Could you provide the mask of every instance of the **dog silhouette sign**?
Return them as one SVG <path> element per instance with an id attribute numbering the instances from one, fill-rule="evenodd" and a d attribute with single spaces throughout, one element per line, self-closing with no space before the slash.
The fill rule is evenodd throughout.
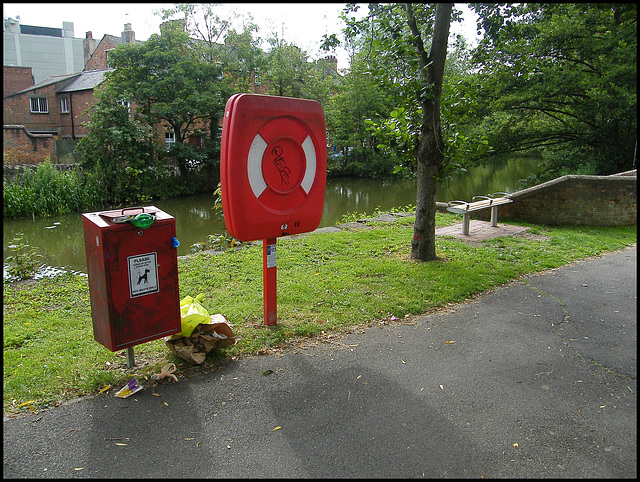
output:
<path id="1" fill-rule="evenodd" d="M 157 252 L 133 256 L 128 257 L 129 278 L 130 294 L 131 298 L 144 295 L 158 292 L 159 288 L 157 272 Z"/>

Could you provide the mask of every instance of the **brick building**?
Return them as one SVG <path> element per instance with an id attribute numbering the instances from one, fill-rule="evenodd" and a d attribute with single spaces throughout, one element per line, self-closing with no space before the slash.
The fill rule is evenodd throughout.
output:
<path id="1" fill-rule="evenodd" d="M 30 87 L 35 84 L 35 82 L 31 67 L 3 66 L 3 98 Z"/>
<path id="2" fill-rule="evenodd" d="M 84 71 L 100 70 L 109 68 L 108 58 L 110 52 L 114 50 L 119 44 L 135 43 L 139 44 L 144 42 L 135 40 L 135 34 L 130 23 L 126 23 L 120 38 L 106 33 L 98 44 L 92 50 L 91 46 L 95 41 L 92 36 L 92 32 L 87 32 L 85 40 L 86 51 L 92 51 L 86 60 L 84 67 Z"/>
<path id="3" fill-rule="evenodd" d="M 87 134 L 88 108 L 95 103 L 94 92 L 104 80 L 108 67 L 108 54 L 120 44 L 135 42 L 135 34 L 131 28 L 131 24 L 125 24 L 121 38 L 105 34 L 97 46 L 91 32 L 87 32 L 84 41 L 82 39 L 83 67 L 75 72 L 51 76 L 37 83 L 32 72 L 33 67 L 7 65 L 3 66 L 3 158 L 6 163 L 34 163 L 41 162 L 48 156 L 55 162 L 57 156 L 56 149 L 56 141 L 78 140 Z M 38 41 L 46 41 L 52 29 L 32 29 L 26 32 L 39 32 Z M 23 34 L 13 25 L 12 38 Z M 72 23 L 65 22 L 65 26 L 71 25 L 71 30 L 67 30 L 67 37 L 72 30 Z M 74 44 L 73 52 L 77 54 L 78 46 Z M 15 40 L 13 44 L 20 45 L 20 41 Z M 23 31 L 29 26 L 21 26 Z"/>
<path id="4" fill-rule="evenodd" d="M 36 134 L 51 134 L 60 139 L 76 139 L 86 135 L 87 131 L 83 124 L 87 119 L 87 108 L 94 103 L 93 95 L 96 88 L 101 84 L 108 69 L 99 70 L 52 77 L 42 82 L 3 99 L 4 123 L 12 125 L 23 125 L 30 132 Z"/>

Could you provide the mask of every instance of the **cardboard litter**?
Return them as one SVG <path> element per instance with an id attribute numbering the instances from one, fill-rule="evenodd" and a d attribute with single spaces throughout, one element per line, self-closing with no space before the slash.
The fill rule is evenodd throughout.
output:
<path id="1" fill-rule="evenodd" d="M 184 360 L 197 364 L 203 363 L 208 353 L 215 348 L 220 348 L 232 345 L 236 343 L 238 338 L 234 336 L 231 326 L 223 315 L 219 314 L 210 315 L 210 323 L 201 323 L 197 325 L 189 337 L 184 337 L 180 335 L 173 335 L 169 337 L 165 337 L 165 343 L 174 355 Z"/>

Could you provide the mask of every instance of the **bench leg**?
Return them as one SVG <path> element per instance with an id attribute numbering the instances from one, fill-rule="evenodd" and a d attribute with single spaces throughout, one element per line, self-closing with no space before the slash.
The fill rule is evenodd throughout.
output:
<path id="1" fill-rule="evenodd" d="M 498 210 L 497 212 L 498 207 L 496 206 L 492 206 L 491 209 L 491 227 L 497 227 L 497 226 Z"/>
<path id="2" fill-rule="evenodd" d="M 470 219 L 469 214 L 465 213 L 463 216 L 462 231 L 462 235 L 469 235 L 469 229 Z"/>

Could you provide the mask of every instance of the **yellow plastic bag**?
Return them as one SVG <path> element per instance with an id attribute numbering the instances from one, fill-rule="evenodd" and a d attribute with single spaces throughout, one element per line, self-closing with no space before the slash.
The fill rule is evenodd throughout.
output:
<path id="1" fill-rule="evenodd" d="M 210 323 L 210 316 L 208 312 L 199 302 L 204 298 L 204 293 L 201 293 L 194 298 L 190 296 L 187 296 L 180 301 L 181 323 L 182 332 L 177 334 L 177 336 L 189 337 L 198 324 L 203 323 Z"/>

